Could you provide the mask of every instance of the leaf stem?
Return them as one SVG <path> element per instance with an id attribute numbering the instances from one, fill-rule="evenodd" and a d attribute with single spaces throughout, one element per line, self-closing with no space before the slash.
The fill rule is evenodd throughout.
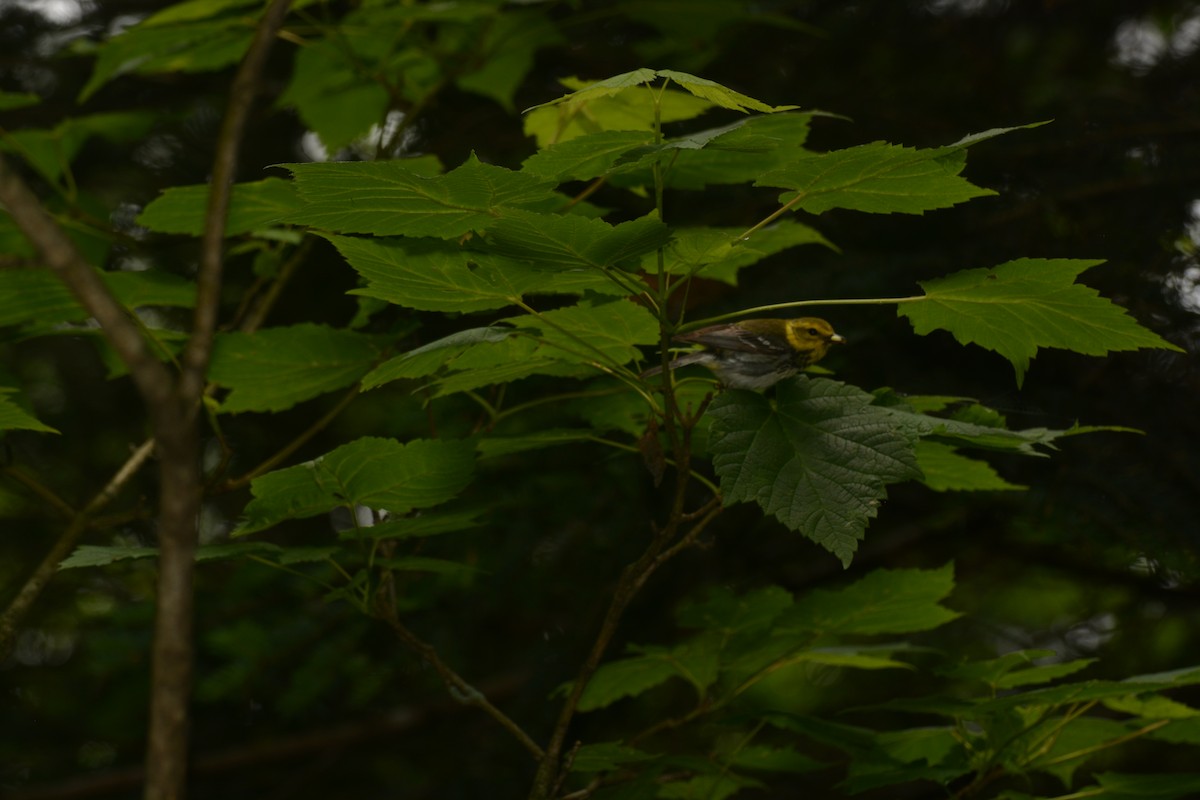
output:
<path id="1" fill-rule="evenodd" d="M 912 303 L 927 300 L 927 295 L 886 298 L 853 298 L 792 301 L 749 308 L 688 323 L 680 328 L 678 332 L 684 332 L 732 319 L 756 315 L 760 313 L 793 308 L 825 306 L 854 305 L 884 305 Z"/>

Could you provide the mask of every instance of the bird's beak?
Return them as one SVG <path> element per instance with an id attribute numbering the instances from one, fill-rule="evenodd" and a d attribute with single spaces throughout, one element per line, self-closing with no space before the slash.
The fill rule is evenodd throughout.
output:
<path id="1" fill-rule="evenodd" d="M 845 343 L 846 339 L 842 336 L 835 333 L 830 336 L 829 342 L 834 343 Z"/>

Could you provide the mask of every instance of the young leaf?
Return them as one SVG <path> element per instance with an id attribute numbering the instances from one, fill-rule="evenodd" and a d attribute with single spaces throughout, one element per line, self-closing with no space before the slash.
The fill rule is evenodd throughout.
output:
<path id="1" fill-rule="evenodd" d="M 672 89 L 625 91 L 639 85 L 634 81 L 620 88 L 613 85 L 609 80 L 589 85 L 577 80 L 563 81 L 569 86 L 584 87 L 558 100 L 535 107 L 527 113 L 524 126 L 525 133 L 535 137 L 540 148 L 567 141 L 577 137 L 607 131 L 654 131 L 656 118 L 662 123 L 692 119 L 712 108 L 713 103 L 690 94 Z"/>
<path id="2" fill-rule="evenodd" d="M 268 178 L 254 183 L 241 183 L 233 185 L 225 231 L 225 236 L 234 236 L 270 226 L 299 207 L 294 185 L 290 182 L 275 178 Z M 137 219 L 138 224 L 159 232 L 198 235 L 203 231 L 208 197 L 212 187 L 206 185 L 170 187 L 157 198 L 146 206 Z"/>
<path id="3" fill-rule="evenodd" d="M 319 395 L 351 384 L 367 373 L 379 354 L 369 336 L 308 323 L 284 328 L 264 329 L 251 334 L 235 332 L 216 336 L 209 372 L 210 380 L 232 391 L 221 404 L 221 410 L 226 413 L 249 411 L 278 411 Z"/>
<path id="4" fill-rule="evenodd" d="M 869 521 L 886 495 L 885 484 L 921 477 L 913 452 L 913 438 L 888 418 L 888 411 L 871 405 L 872 396 L 856 388 L 831 380 L 800 377 L 778 383 L 774 404 L 763 395 L 745 391 L 727 391 L 714 401 L 707 412 L 713 419 L 710 435 L 710 449 L 726 503 L 752 500 L 789 527 L 827 548 L 848 566 Z"/>
<path id="5" fill-rule="evenodd" d="M 1061 348 L 1089 355 L 1144 348 L 1181 349 L 1141 326 L 1122 309 L 1087 286 L 1073 283 L 1080 273 L 1102 261 L 1074 259 L 1038 259 L 1022 258 L 990 268 L 965 270 L 944 278 L 922 282 L 925 298 L 898 306 L 898 313 L 908 318 L 917 334 L 925 335 L 936 329 L 948 329 L 961 344 L 973 343 L 998 353 L 1013 363 L 1018 387 L 1039 348 Z"/>
<path id="6" fill-rule="evenodd" d="M 16 393 L 17 389 L 9 387 L 0 387 L 0 431 L 20 429 L 51 433 L 60 433 L 55 429 L 46 425 L 24 410 L 10 399 L 8 395 Z"/>
<path id="7" fill-rule="evenodd" d="M 674 70 L 658 70 L 656 75 L 670 80 L 695 95 L 722 107 L 746 113 L 751 110 L 770 113 L 793 110 L 798 106 L 772 106 L 727 88 L 710 80 Z"/>
<path id="8" fill-rule="evenodd" d="M 450 240 L 487 227 L 505 208 L 532 208 L 554 199 L 555 182 L 479 162 L 473 154 L 467 162 L 444 175 L 430 177 L 406 168 L 404 161 L 289 164 L 283 165 L 293 173 L 299 195 L 307 205 L 288 217 L 286 221 L 337 232 L 383 235 L 429 236 Z"/>
<path id="9" fill-rule="evenodd" d="M 921 214 L 928 210 L 946 208 L 972 199 L 997 193 L 973 185 L 959 175 L 965 163 L 962 159 L 949 156 L 944 148 L 918 149 L 881 142 L 801 158 L 790 165 L 760 177 L 754 185 L 789 189 L 796 193 L 782 195 L 781 202 L 817 215 L 832 208 L 846 208 L 872 213 L 898 213 Z"/>
<path id="10" fill-rule="evenodd" d="M 360 505 L 387 510 L 395 515 L 403 515 L 414 509 L 435 506 L 456 495 L 470 482 L 474 467 L 474 444 L 463 440 L 415 440 L 405 444 L 389 439 L 365 437 L 346 444 L 313 461 L 266 474 L 254 480 L 250 488 L 254 498 L 246 507 L 243 520 L 233 535 L 240 536 L 270 527 L 284 520 L 308 517 L 327 512 L 334 508 Z"/>

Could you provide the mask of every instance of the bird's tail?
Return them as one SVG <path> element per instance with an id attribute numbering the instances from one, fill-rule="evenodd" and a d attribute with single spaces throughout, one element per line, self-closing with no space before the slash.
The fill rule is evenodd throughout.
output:
<path id="1" fill-rule="evenodd" d="M 667 365 L 669 369 L 673 370 L 685 366 L 706 361 L 710 355 L 707 351 L 699 350 L 694 352 L 685 354 L 675 358 Z M 663 368 L 659 366 L 647 369 L 641 373 L 640 377 L 647 378 L 661 373 Z"/>

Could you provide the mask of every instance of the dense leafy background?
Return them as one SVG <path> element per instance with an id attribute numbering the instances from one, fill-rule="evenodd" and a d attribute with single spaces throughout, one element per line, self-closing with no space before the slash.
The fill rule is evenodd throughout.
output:
<path id="1" fill-rule="evenodd" d="M 552 106 L 521 117 L 514 112 L 560 96 L 559 76 L 598 77 L 668 64 L 774 103 L 846 115 L 804 121 L 820 150 L 861 145 L 878 139 L 933 148 L 965 133 L 1053 118 L 1054 123 L 973 147 L 967 178 L 999 194 L 926 215 L 863 215 L 834 209 L 819 217 L 820 233 L 840 249 L 795 249 L 738 275 L 738 287 L 707 281 L 689 301 L 720 311 L 803 296 L 878 297 L 963 289 L 938 281 L 959 269 L 986 269 L 1024 258 L 1105 260 L 1086 273 L 1087 282 L 1169 340 L 1193 348 L 1200 267 L 1200 10 L 1192 1 L 1011 4 L 990 0 L 858 4 L 785 2 L 755 5 L 757 18 L 734 3 L 547 4 L 518 10 L 489 36 L 510 49 L 486 77 L 464 66 L 406 134 L 403 149 L 461 163 L 517 167 L 534 151 L 529 134 L 549 136 Z M 748 506 L 734 507 L 715 526 L 713 548 L 682 556 L 638 600 L 611 655 L 656 688 L 637 700 L 590 696 L 578 735 L 591 743 L 626 734 L 687 707 L 688 699 L 749 667 L 721 661 L 738 643 L 717 646 L 704 635 L 741 603 L 768 619 L 804 619 L 805 593 L 832 590 L 876 567 L 938 570 L 938 590 L 949 590 L 944 565 L 953 560 L 954 593 L 932 592 L 920 608 L 945 624 L 918 641 L 968 657 L 1051 648 L 1064 660 L 1095 658 L 1089 678 L 1117 678 L 1198 663 L 1195 508 L 1200 453 L 1195 356 L 1145 350 L 1098 359 L 1053 350 L 1037 352 L 1018 392 L 1011 365 L 979 347 L 962 347 L 947 333 L 918 336 L 890 307 L 832 309 L 827 314 L 851 343 L 827 362 L 838 379 L 913 395 L 971 396 L 1000 411 L 1016 429 L 1112 424 L 1144 429 L 1146 436 L 1104 433 L 1061 440 L 1052 460 L 1001 455 L 990 460 L 1006 480 L 1029 491 L 966 495 L 911 484 L 892 487 L 848 576 L 838 561 Z M 291 558 L 260 548 L 259 561 L 209 561 L 199 575 L 201 633 L 195 725 L 197 797 L 348 795 L 368 791 L 416 797 L 486 796 L 499 786 L 528 786 L 529 768 L 519 747 L 444 690 L 387 632 L 320 586 L 290 579 L 267 561 L 303 570 L 332 532 L 321 515 L 287 544 L 314 547 Z M 487 453 L 461 507 L 446 511 L 442 529 L 391 532 L 422 546 L 400 569 L 415 628 L 521 723 L 546 730 L 553 710 L 544 701 L 574 671 L 614 577 L 661 501 L 638 459 L 598 453 L 586 444 L 538 450 L 539 468 L 514 480 L 511 460 L 524 444 Z M 158 8 L 106 1 L 53 22 L 34 6 L 6 6 L 0 17 L 1 89 L 47 96 L 46 103 L 5 112 L 4 129 L 53 131 L 20 141 L 35 170 L 57 179 L 64 156 L 88 199 L 89 211 L 131 231 L 137 212 L 162 190 L 203 184 L 229 73 L 247 32 L 233 22 L 213 23 L 197 65 L 217 72 L 128 75 L 100 84 L 120 52 L 100 58 L 44 56 L 98 38 L 116 20 Z M 59 575 L 2 672 L 0 781 L 16 793 L 78 776 L 104 775 L 139 761 L 151 592 L 151 562 L 135 559 Z M 114 366 L 91 335 L 5 341 L 5 384 L 27 387 L 38 420 L 62 432 L 10 434 L 4 441 L 10 463 L 54 474 L 53 489 L 70 502 L 82 502 L 144 435 L 140 406 L 128 382 L 104 379 Z M 349 91 L 319 50 L 307 53 L 293 68 L 312 77 L 281 99 L 293 53 L 279 48 L 272 64 L 269 97 L 295 112 L 262 105 L 253 123 L 242 180 L 260 182 L 235 204 L 230 234 L 251 230 L 293 200 L 266 167 L 305 160 L 304 125 L 339 121 L 318 131 L 331 145 L 347 144 L 383 101 L 377 87 Z M 855 651 L 824 651 L 747 695 L 783 704 L 795 715 L 771 722 L 855 756 L 857 787 L 873 785 L 866 752 L 851 726 L 889 718 L 859 713 L 837 729 L 812 716 L 932 692 L 945 679 L 887 667 L 897 655 L 865 636 L 927 627 L 851 630 Z M 238 384 L 288 380 L 286 363 L 264 375 L 254 348 L 270 341 L 225 344 L 237 356 L 213 366 L 237 414 L 222 419 L 248 469 L 337 402 L 319 394 L 362 377 L 361 364 L 322 363 L 312 398 L 292 408 L 238 406 Z M 319 245 L 270 323 L 299 326 L 315 352 L 371 298 L 388 299 L 403 286 L 358 285 L 337 254 L 360 270 L 390 255 L 344 236 Z M 474 406 L 459 393 L 436 405 L 432 421 L 404 385 L 384 384 L 356 401 L 295 459 L 432 426 L 443 436 L 470 434 Z M 62 525 L 11 473 L 0 487 L 4 507 L 3 579 L 15 585 Z M 667 197 L 689 220 L 741 230 L 758 220 L 746 188 L 718 200 L 682 185 Z M 126 490 L 116 540 L 106 533 L 89 545 L 143 545 L 153 538 L 140 498 L 154 496 L 152 471 Z M 1125 758 L 1090 765 L 1115 773 L 1189 769 L 1184 747 L 1142 745 Z M 259 277 L 281 267 L 271 247 L 244 247 L 227 273 L 229 307 Z M 182 275 L 196 251 L 186 237 L 120 245 L 113 257 L 177 264 Z M 190 306 L 185 282 L 136 282 L 115 289 L 173 309 Z M 18 322 L 46 326 L 80 317 L 53 287 L 39 287 L 37 313 Z M 548 411 L 528 433 L 568 428 L 603 411 L 586 403 Z M 803 770 L 771 784 L 780 797 L 800 786 L 815 796 L 844 776 Z M 212 505 L 209 532 L 232 524 L 250 496 L 243 484 Z M 195 232 L 186 204 L 157 206 L 160 229 Z M 581 752 L 580 772 L 638 759 L 636 752 Z M 1021 685 L 1013 660 L 992 667 L 987 679 L 1001 688 Z M 345 233 L 389 223 L 364 212 L 328 226 Z M 477 326 L 427 318 L 421 341 Z M 319 167 L 298 167 L 299 188 L 327 195 Z M 353 46 L 378 56 L 368 7 Z M 587 171 L 570 158 L 538 165 L 539 175 Z M 714 166 L 680 155 L 697 186 Z M 443 311 L 438 285 L 420 287 L 423 307 Z M 375 353 L 371 332 L 349 335 L 369 362 Z M 629 202 L 617 189 L 599 191 L 598 207 Z M 440 221 L 421 233 L 455 238 L 463 231 Z M 173 52 L 161 30 L 136 45 Z M 789 647 L 813 622 L 776 631 Z M 794 188 L 804 175 L 777 176 L 764 186 Z M 700 665 L 680 682 L 664 663 Z M 388 334 L 405 329 L 406 319 L 384 317 Z M 729 597 L 707 597 L 703 587 L 729 586 Z M 497 308 L 481 290 L 471 310 Z M 406 70 L 433 75 L 414 54 Z M 671 96 L 682 117 L 695 99 Z M 29 420 L 0 402 L 3 419 Z M 5 239 L 6 259 L 27 252 Z M 512 218 L 514 240 L 530 235 Z"/>

